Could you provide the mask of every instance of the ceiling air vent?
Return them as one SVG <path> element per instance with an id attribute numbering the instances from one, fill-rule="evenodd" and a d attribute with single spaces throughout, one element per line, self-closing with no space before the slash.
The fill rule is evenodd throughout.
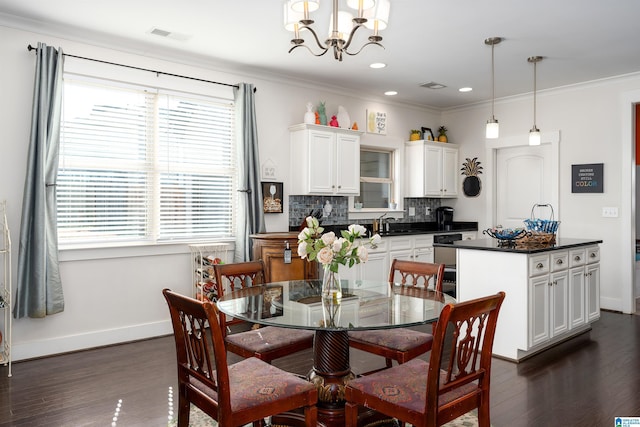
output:
<path id="1" fill-rule="evenodd" d="M 147 32 L 150 34 L 172 39 L 180 41 L 185 41 L 192 37 L 189 35 L 173 32 L 154 27 L 150 30 Z"/>
<path id="2" fill-rule="evenodd" d="M 446 85 L 434 82 L 426 82 L 428 83 L 424 83 L 420 84 L 421 87 L 431 89 L 441 89 L 446 87 Z"/>

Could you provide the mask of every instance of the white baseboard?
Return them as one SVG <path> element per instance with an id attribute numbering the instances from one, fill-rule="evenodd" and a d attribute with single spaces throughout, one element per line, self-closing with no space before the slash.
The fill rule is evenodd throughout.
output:
<path id="1" fill-rule="evenodd" d="M 99 331 L 83 334 L 56 338 L 49 340 L 41 340 L 30 342 L 24 342 L 12 345 L 12 360 L 16 361 L 41 357 L 88 349 L 166 335 L 173 333 L 170 320 L 151 323 L 131 326 L 122 328 Z"/>

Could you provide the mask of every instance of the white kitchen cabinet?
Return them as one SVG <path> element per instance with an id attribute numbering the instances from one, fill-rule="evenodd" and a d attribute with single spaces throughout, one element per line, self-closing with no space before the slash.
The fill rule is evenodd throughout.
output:
<path id="1" fill-rule="evenodd" d="M 395 258 L 396 259 L 411 261 L 426 262 L 433 263 L 434 259 L 433 248 L 433 235 L 429 234 L 421 234 L 419 235 L 392 237 L 386 237 L 389 241 L 389 258 L 391 264 Z"/>
<path id="2" fill-rule="evenodd" d="M 586 248 L 585 286 L 586 308 L 586 322 L 591 322 L 600 318 L 600 248 L 597 246 L 591 246 Z"/>
<path id="3" fill-rule="evenodd" d="M 360 137 L 362 132 L 345 129 L 309 124 L 290 126 L 291 178 L 292 176 L 290 194 L 301 195 L 358 195 L 360 186 Z"/>
<path id="4" fill-rule="evenodd" d="M 562 335 L 570 329 L 570 307 L 573 303 L 569 289 L 570 283 L 568 272 L 567 251 L 558 251 L 550 254 L 531 256 L 529 264 L 530 268 L 530 305 L 529 309 L 530 317 L 529 346 L 532 347 L 550 340 L 557 336 Z"/>
<path id="5" fill-rule="evenodd" d="M 458 197 L 458 178 L 459 174 L 458 155 L 459 149 L 458 145 L 432 142 L 421 140 L 405 142 L 405 162 L 407 169 L 406 173 L 408 193 L 408 197 L 427 197 L 447 198 Z"/>
<path id="6" fill-rule="evenodd" d="M 338 267 L 341 280 L 379 280 L 381 279 L 386 280 L 388 277 L 390 265 L 389 259 L 388 242 L 384 238 L 381 243 L 374 249 L 368 247 L 369 255 L 367 262 L 357 264 L 350 268 L 343 266 Z"/>

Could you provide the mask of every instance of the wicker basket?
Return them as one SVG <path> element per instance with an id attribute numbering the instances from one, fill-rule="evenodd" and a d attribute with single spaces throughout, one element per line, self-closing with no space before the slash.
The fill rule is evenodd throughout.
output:
<path id="1" fill-rule="evenodd" d="M 518 240 L 516 244 L 519 247 L 528 248 L 541 247 L 545 247 L 549 246 L 554 245 L 556 241 L 556 237 L 555 233 L 535 232 L 528 232 L 527 235 Z"/>

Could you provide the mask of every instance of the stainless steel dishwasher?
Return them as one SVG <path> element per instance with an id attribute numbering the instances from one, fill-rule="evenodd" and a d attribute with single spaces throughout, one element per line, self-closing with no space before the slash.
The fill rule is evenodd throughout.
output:
<path id="1" fill-rule="evenodd" d="M 445 271 L 443 281 L 443 291 L 448 294 L 456 298 L 456 249 L 453 247 L 442 247 L 438 246 L 434 248 L 434 262 L 438 264 L 442 263 L 445 264 Z M 434 235 L 434 243 L 445 244 L 451 244 L 455 241 L 462 240 L 462 233 L 447 233 L 445 234 L 438 234 Z"/>

